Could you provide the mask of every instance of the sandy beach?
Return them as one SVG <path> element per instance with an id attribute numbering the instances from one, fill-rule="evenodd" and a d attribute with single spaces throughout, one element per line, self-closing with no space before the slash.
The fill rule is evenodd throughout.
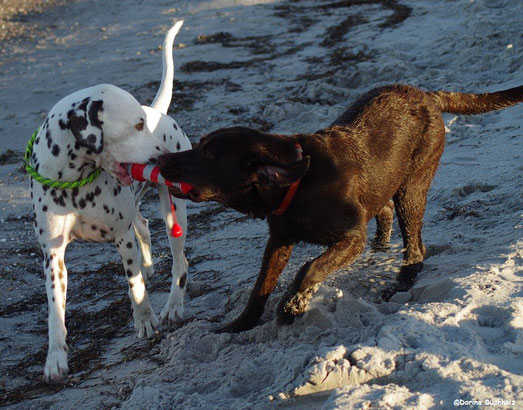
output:
<path id="1" fill-rule="evenodd" d="M 147 341 L 136 339 L 125 277 L 116 249 L 110 244 L 73 243 L 66 254 L 69 277 L 67 316 L 70 374 L 63 383 L 50 385 L 42 380 L 47 347 L 47 308 L 41 254 L 33 232 L 28 177 L 19 170 L 27 140 L 59 99 L 76 90 L 100 83 L 112 83 L 132 93 L 143 105 L 151 102 L 161 81 L 161 46 L 165 32 L 177 18 L 186 20 L 174 44 L 175 80 L 170 114 L 195 144 L 206 133 L 224 126 L 242 125 L 277 133 L 313 132 L 329 124 L 363 93 L 382 84 L 407 83 L 428 90 L 489 92 L 523 84 L 523 3 L 517 0 L 394 1 L 259 0 L 123 1 L 0 1 L 0 253 L 4 260 L 0 267 L 0 407 L 12 408 L 237 409 L 350 409 L 354 408 L 415 409 L 492 406 L 509 410 L 523 407 L 523 234 L 523 118 L 521 106 L 476 116 L 445 115 L 447 145 L 429 195 L 422 234 L 429 254 L 413 288 L 383 300 L 400 267 L 402 240 L 395 222 L 391 250 L 374 255 L 368 247 L 354 265 L 330 275 L 314 297 L 308 311 L 291 326 L 278 326 L 274 310 L 299 266 L 321 254 L 323 247 L 298 244 L 257 328 L 237 334 L 218 334 L 213 330 L 241 313 L 256 278 L 268 234 L 265 222 L 252 219 L 214 203 L 188 204 L 189 226 L 186 253 L 190 265 L 184 322 L 160 328 L 160 335 Z M 150 222 L 156 275 L 148 287 L 153 308 L 159 314 L 169 293 L 171 258 L 155 192 L 148 193 L 141 209 Z M 369 224 L 369 239 L 376 226 Z"/>

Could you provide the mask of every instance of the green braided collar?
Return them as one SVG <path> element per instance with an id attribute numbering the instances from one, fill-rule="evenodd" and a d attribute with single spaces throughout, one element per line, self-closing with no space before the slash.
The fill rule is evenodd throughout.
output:
<path id="1" fill-rule="evenodd" d="M 63 189 L 76 188 L 81 187 L 88 184 L 92 182 L 99 176 L 101 172 L 101 168 L 97 168 L 86 177 L 80 180 L 74 181 L 54 181 L 50 179 L 46 178 L 41 175 L 29 164 L 33 149 L 33 145 L 37 135 L 39 129 L 37 129 L 32 136 L 28 142 L 24 158 L 25 170 L 38 182 L 43 185 L 49 186 L 53 188 Z"/>

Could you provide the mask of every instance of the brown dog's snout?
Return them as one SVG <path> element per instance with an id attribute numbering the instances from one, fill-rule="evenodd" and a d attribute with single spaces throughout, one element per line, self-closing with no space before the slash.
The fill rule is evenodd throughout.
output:
<path id="1" fill-rule="evenodd" d="M 156 164 L 161 168 L 159 169 L 163 169 L 167 166 L 168 160 L 167 155 L 163 154 L 165 155 L 161 155 L 155 158 Z"/>
<path id="2" fill-rule="evenodd" d="M 160 170 L 161 175 L 165 178 L 174 182 L 176 174 L 176 169 L 173 165 L 173 161 L 170 154 L 164 154 L 156 157 L 156 163 Z"/>

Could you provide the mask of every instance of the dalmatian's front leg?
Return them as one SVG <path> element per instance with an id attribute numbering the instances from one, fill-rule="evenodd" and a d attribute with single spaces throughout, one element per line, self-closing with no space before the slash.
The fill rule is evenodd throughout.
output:
<path id="1" fill-rule="evenodd" d="M 48 352 L 46 362 L 44 369 L 44 376 L 47 381 L 59 382 L 69 371 L 67 359 L 67 355 L 68 347 L 66 343 L 66 338 L 67 332 L 65 324 L 66 295 L 67 289 L 67 270 L 64 263 L 64 257 L 66 244 L 62 243 L 61 246 L 49 249 L 42 248 L 44 256 L 44 268 L 46 279 L 46 286 L 48 302 L 48 331 L 49 341 Z M 50 245 L 64 240 L 55 238 L 49 241 Z"/>
<path id="2" fill-rule="evenodd" d="M 184 308 L 183 304 L 187 280 L 188 263 L 184 254 L 184 246 L 186 237 L 187 223 L 186 205 L 184 200 L 173 198 L 177 220 L 183 231 L 183 235 L 174 239 L 170 234 L 174 222 L 171 210 L 170 195 L 166 186 L 158 186 L 162 216 L 164 220 L 167 232 L 173 260 L 172 271 L 172 279 L 171 288 L 168 300 L 160 315 L 160 321 L 174 323 L 183 318 Z"/>
<path id="3" fill-rule="evenodd" d="M 42 192 L 36 191 L 33 195 L 35 202 L 33 208 L 35 212 L 34 219 L 35 232 L 44 257 L 43 264 L 46 282 L 46 290 L 48 302 L 48 328 L 49 346 L 44 371 L 44 376 L 47 381 L 60 382 L 68 372 L 67 352 L 68 348 L 66 341 L 67 330 L 65 324 L 65 318 L 67 283 L 68 278 L 67 271 L 64 261 L 65 250 L 70 240 L 70 232 L 75 219 L 70 215 L 65 216 L 52 213 L 46 203 L 40 200 L 36 203 L 36 198 L 45 198 Z"/>
<path id="4" fill-rule="evenodd" d="M 115 238 L 115 243 L 122 259 L 128 282 L 129 288 L 129 294 L 132 304 L 133 310 L 134 324 L 138 338 L 151 337 L 157 333 L 159 322 L 149 303 L 148 296 L 142 273 L 141 258 L 140 252 L 136 242 L 134 230 L 131 226 L 124 234 Z"/>

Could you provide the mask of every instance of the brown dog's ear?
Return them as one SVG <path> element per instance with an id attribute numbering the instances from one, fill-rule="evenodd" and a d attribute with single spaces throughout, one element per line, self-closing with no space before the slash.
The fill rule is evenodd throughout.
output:
<path id="1" fill-rule="evenodd" d="M 262 165 L 258 165 L 257 170 L 258 179 L 262 184 L 271 186 L 272 187 L 277 186 L 282 187 L 287 186 L 298 180 L 304 176 L 308 169 L 310 164 L 310 157 L 306 155 L 306 157 L 292 164 Z"/>

